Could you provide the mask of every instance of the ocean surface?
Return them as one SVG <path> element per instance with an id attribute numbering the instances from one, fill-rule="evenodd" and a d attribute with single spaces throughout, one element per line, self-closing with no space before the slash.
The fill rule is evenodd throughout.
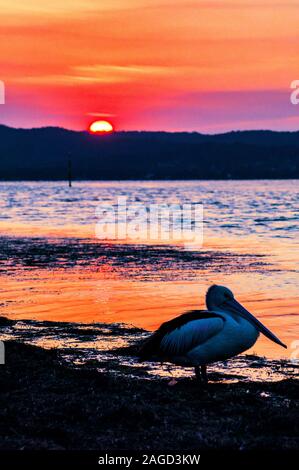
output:
<path id="1" fill-rule="evenodd" d="M 72 226 L 75 234 L 83 227 L 89 227 L 93 234 L 96 221 L 96 208 L 102 203 L 115 205 L 118 197 L 126 197 L 130 203 L 139 202 L 148 206 L 154 203 L 204 204 L 205 236 L 228 236 L 247 237 L 254 234 L 267 239 L 294 239 L 298 233 L 299 209 L 299 180 L 262 180 L 260 181 L 162 181 L 144 182 L 140 181 L 114 182 L 74 182 L 73 187 L 69 188 L 67 182 L 0 182 L 0 221 L 15 224 L 25 224 L 31 226 L 42 226 L 51 229 Z"/>
<path id="2" fill-rule="evenodd" d="M 237 298 L 288 345 L 287 352 L 265 338 L 261 338 L 250 352 L 276 359 L 284 357 L 290 359 L 298 357 L 299 323 L 298 262 L 299 180 L 262 181 L 242 181 L 76 182 L 69 188 L 67 182 L 0 182 L 0 223 L 1 315 L 18 320 L 18 335 L 23 332 L 26 340 L 50 347 L 78 348 L 78 342 L 58 331 L 56 336 L 45 326 L 38 338 L 31 332 L 45 321 L 79 323 L 83 329 L 85 324 L 124 324 L 152 331 L 162 322 L 189 309 L 204 307 L 206 289 L 215 282 L 230 287 Z M 130 235 L 117 239 L 110 236 L 102 240 L 95 236 L 104 230 L 102 222 L 103 208 L 113 208 L 120 216 L 113 221 L 123 230 L 124 207 L 117 206 L 120 197 L 132 212 L 158 204 L 175 204 L 179 207 L 190 204 L 194 208 L 203 206 L 203 244 L 198 238 L 192 243 L 182 243 L 179 238 L 181 220 L 179 211 L 174 212 L 169 222 L 172 235 L 161 239 L 149 235 L 148 227 L 139 229 L 138 237 Z M 15 328 L 6 332 L 7 338 L 16 335 Z M 122 347 L 126 339 L 118 337 Z M 190 227 L 195 224 L 190 215 Z"/>

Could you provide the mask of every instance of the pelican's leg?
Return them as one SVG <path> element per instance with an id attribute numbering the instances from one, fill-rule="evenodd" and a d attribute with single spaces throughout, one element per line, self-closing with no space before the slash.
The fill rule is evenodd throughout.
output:
<path id="1" fill-rule="evenodd" d="M 208 382 L 207 369 L 208 368 L 204 365 L 202 365 L 201 368 L 201 377 L 203 382 L 206 383 Z"/>
<path id="2" fill-rule="evenodd" d="M 166 364 L 166 367 L 169 374 L 170 372 L 171 378 L 171 379 L 169 383 L 168 382 L 168 386 L 173 386 L 177 384 L 178 382 L 173 376 L 173 374 L 172 369 L 170 365 L 168 367 Z"/>
<path id="3" fill-rule="evenodd" d="M 200 366 L 195 366 L 195 372 L 196 378 L 200 383 L 202 379 L 201 374 L 201 370 Z"/>

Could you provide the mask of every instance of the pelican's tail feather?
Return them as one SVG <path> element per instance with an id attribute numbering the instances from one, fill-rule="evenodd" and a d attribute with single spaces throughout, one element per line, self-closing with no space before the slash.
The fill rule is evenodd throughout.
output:
<path id="1" fill-rule="evenodd" d="M 141 346 L 138 352 L 138 354 L 140 361 L 147 360 L 153 358 L 159 354 L 160 345 L 162 337 L 161 331 L 158 330 L 145 340 Z"/>

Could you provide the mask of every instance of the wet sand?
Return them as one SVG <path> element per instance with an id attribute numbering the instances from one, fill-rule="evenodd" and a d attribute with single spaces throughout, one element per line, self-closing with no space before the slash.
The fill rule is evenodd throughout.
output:
<path id="1" fill-rule="evenodd" d="M 154 380 L 158 378 L 176 379 L 189 378 L 194 375 L 194 368 L 180 367 L 170 364 L 164 364 L 153 362 L 140 362 L 138 358 L 138 349 L 140 344 L 150 335 L 149 331 L 128 324 L 112 323 L 84 323 L 26 320 L 13 320 L 0 316 L 0 339 L 7 341 L 15 341 L 41 347 L 48 350 L 56 350 L 62 363 L 73 368 L 92 368 L 98 372 L 118 376 L 126 375 L 127 377 Z M 209 366 L 210 381 L 221 381 L 226 383 L 249 382 L 275 382 L 297 376 L 299 364 L 294 361 L 285 359 L 274 359 L 270 360 L 253 354 L 245 354 L 229 360 L 216 363 Z"/>

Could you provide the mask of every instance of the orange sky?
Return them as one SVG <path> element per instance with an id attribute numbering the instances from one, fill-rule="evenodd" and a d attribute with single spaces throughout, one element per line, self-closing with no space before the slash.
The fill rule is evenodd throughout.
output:
<path id="1" fill-rule="evenodd" d="M 298 56 L 299 0 L 220 0 L 216 1 L 168 0 L 0 0 L 1 21 L 0 32 L 0 78 L 6 86 L 6 104 L 0 106 L 0 122 L 15 126 L 28 127 L 46 125 L 57 125 L 77 129 L 86 128 L 88 122 L 99 117 L 110 119 L 118 129 L 196 130 L 210 132 L 242 128 L 298 129 L 299 125 L 299 107 L 290 104 L 290 83 L 299 77 Z"/>

